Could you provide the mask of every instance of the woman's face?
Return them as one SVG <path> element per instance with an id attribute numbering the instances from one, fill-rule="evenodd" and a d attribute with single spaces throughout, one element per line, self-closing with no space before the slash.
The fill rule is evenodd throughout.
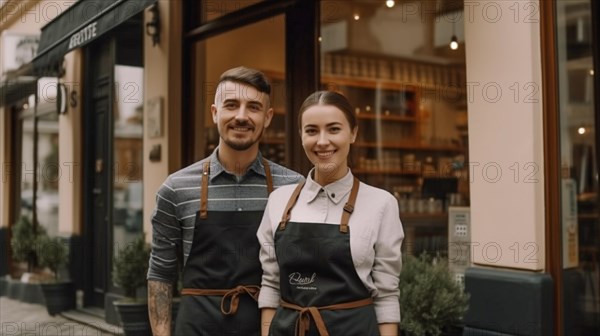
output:
<path id="1" fill-rule="evenodd" d="M 347 159 L 351 145 L 355 140 L 357 128 L 351 129 L 349 122 L 343 112 L 338 108 L 332 105 L 314 105 L 303 111 L 301 122 L 301 135 L 303 147 L 308 158 L 315 167 L 315 181 L 324 186 L 341 178 L 347 174 Z"/>

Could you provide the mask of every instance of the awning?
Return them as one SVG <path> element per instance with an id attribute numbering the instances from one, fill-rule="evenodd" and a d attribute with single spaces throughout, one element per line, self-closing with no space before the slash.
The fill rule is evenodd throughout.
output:
<path id="1" fill-rule="evenodd" d="M 25 76 L 20 76 L 20 77 L 8 79 L 1 83 L 0 84 L 0 106 L 2 106 L 13 103 L 27 97 L 32 94 L 35 94 L 37 90 L 37 78 L 33 77 Z"/>
<path id="2" fill-rule="evenodd" d="M 158 0 L 80 0 L 43 27 L 36 57 L 33 59 L 34 73 L 39 76 L 56 76 L 60 74 L 64 55 L 71 50 L 81 47 L 94 40 L 142 11 Z"/>

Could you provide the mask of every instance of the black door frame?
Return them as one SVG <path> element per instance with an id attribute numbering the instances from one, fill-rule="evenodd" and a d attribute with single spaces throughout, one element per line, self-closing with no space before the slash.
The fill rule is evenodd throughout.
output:
<path id="1" fill-rule="evenodd" d="M 83 152 L 83 169 L 84 221 L 83 225 L 84 255 L 84 306 L 91 306 L 104 307 L 105 298 L 110 288 L 110 256 L 112 256 L 112 236 L 109 232 L 109 223 L 112 223 L 112 213 L 108 207 L 112 202 L 112 175 L 113 159 L 111 153 L 112 141 L 113 105 L 114 98 L 113 85 L 114 81 L 115 43 L 113 36 L 107 35 L 89 45 L 85 50 L 85 68 L 84 81 L 88 94 L 84 98 L 84 111 L 89 111 L 83 115 L 84 133 L 84 148 L 89 149 Z M 93 122 L 94 101 L 95 83 L 99 76 L 94 76 L 97 55 L 96 50 L 108 48 L 108 73 L 103 75 L 108 75 L 108 108 L 106 122 L 106 134 L 98 136 L 96 126 Z M 106 148 L 103 158 L 102 168 L 106 173 L 102 186 L 103 200 L 106 204 L 104 216 L 106 225 L 102 228 L 95 228 L 94 194 L 96 167 L 95 151 L 97 138 L 104 142 Z M 94 279 L 95 267 L 103 276 L 103 294 L 95 293 L 94 285 L 97 279 Z M 102 237 L 96 237 L 95 229 L 103 229 Z M 101 260 L 95 260 L 95 253 L 101 256 Z"/>

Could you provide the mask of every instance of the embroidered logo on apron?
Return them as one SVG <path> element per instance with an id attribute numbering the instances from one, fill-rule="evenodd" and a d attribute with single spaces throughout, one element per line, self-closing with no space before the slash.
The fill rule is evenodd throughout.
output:
<path id="1" fill-rule="evenodd" d="M 314 273 L 310 276 L 304 276 L 299 272 L 294 272 L 289 275 L 289 284 L 296 287 L 296 289 L 305 290 L 316 290 L 318 289 L 314 285 L 310 285 L 315 282 L 317 277 L 316 273 Z"/>

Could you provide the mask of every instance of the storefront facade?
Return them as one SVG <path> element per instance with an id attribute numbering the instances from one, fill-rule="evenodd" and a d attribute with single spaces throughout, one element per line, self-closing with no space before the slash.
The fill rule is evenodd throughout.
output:
<path id="1" fill-rule="evenodd" d="M 364 181 L 392 192 L 398 199 L 406 233 L 405 254 L 427 252 L 449 257 L 452 271 L 471 294 L 471 309 L 465 318 L 465 329 L 483 334 L 533 335 L 593 333 L 600 328 L 597 250 L 600 246 L 593 208 L 597 209 L 597 181 L 595 117 L 595 46 L 591 43 L 598 11 L 592 1 L 517 2 L 465 1 L 190 1 L 109 1 L 99 5 L 92 0 L 81 0 L 56 12 L 42 31 L 37 56 L 23 72 L 36 78 L 49 75 L 59 84 L 58 95 L 68 103 L 61 105 L 30 104 L 28 90 L 19 97 L 3 100 L 0 155 L 3 163 L 0 237 L 7 241 L 9 228 L 23 213 L 24 195 L 31 195 L 34 219 L 71 242 L 72 254 L 71 272 L 84 294 L 84 305 L 104 308 L 110 321 L 112 300 L 123 293 L 110 282 L 111 256 L 136 235 L 144 232 L 149 243 L 155 191 L 170 173 L 209 154 L 219 140 L 208 113 L 219 74 L 231 66 L 245 65 L 263 70 L 273 81 L 274 122 L 264 136 L 262 151 L 269 158 L 306 174 L 310 166 L 301 148 L 296 113 L 304 98 L 314 90 L 326 88 L 341 91 L 350 96 L 360 122 L 359 137 L 352 154 L 352 170 Z M 3 22 L 2 33 L 18 30 L 29 13 L 51 13 L 44 1 L 32 1 L 28 9 L 18 13 L 15 2 L 7 1 L 2 10 L 17 17 Z M 41 223 L 52 217 L 43 211 L 51 198 L 58 199 L 54 225 Z M 468 222 L 458 223 L 449 218 L 450 212 L 468 216 Z M 68 21 L 74 26 L 61 31 L 60 18 L 88 18 Z M 451 49 L 448 44 L 455 39 L 458 49 Z M 97 15 L 85 16 L 85 7 Z"/>

